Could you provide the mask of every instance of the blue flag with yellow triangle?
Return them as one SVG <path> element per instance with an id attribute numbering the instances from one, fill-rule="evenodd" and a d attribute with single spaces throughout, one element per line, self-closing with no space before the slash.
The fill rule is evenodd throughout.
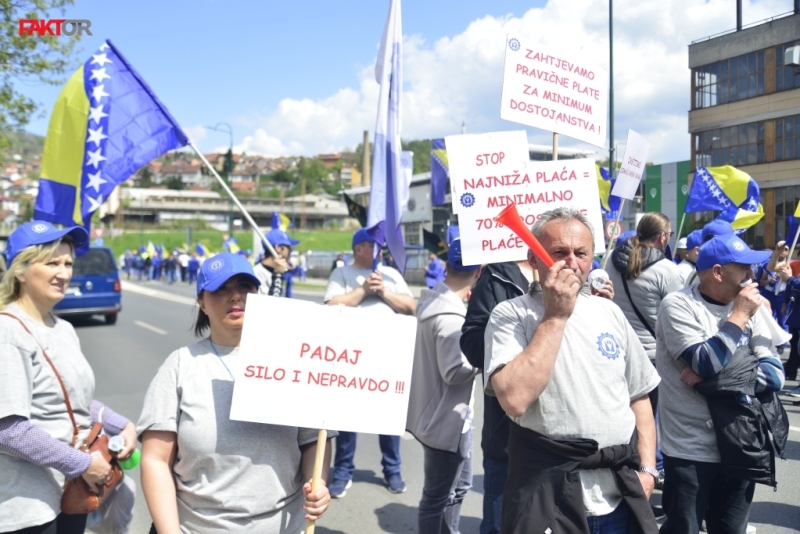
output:
<path id="1" fill-rule="evenodd" d="M 72 76 L 61 91 L 51 115 L 43 152 L 38 194 L 35 205 L 34 218 L 68 226 L 79 225 L 89 229 L 91 217 L 116 187 L 144 165 L 168 151 L 188 144 L 187 136 L 136 70 L 132 67 L 110 41 L 106 41 Z"/>
<path id="2" fill-rule="evenodd" d="M 447 190 L 447 183 L 449 175 L 449 165 L 445 143 L 445 139 L 432 139 L 431 162 L 431 193 L 432 205 L 439 206 L 445 204 L 445 197 Z"/>
<path id="3" fill-rule="evenodd" d="M 734 229 L 742 231 L 756 224 L 764 215 L 763 207 L 760 201 L 760 191 L 757 183 L 750 175 L 732 166 L 727 165 L 716 167 L 697 167 L 692 182 L 687 201 L 685 212 L 690 213 L 700 211 L 720 211 L 718 218 L 730 223 Z"/>

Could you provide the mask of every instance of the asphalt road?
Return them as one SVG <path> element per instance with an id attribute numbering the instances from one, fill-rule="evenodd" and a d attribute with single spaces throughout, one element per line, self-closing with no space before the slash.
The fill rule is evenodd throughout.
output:
<path id="1" fill-rule="evenodd" d="M 125 282 L 123 292 L 123 310 L 116 325 L 107 327 L 100 318 L 74 321 L 84 352 L 96 374 L 96 397 L 135 422 L 138 418 L 146 389 L 159 366 L 172 351 L 195 340 L 191 328 L 195 312 L 192 288 L 186 284 L 139 283 Z M 422 490 L 422 450 L 420 445 L 407 434 L 401 441 L 403 474 L 408 486 L 407 493 L 392 496 L 383 486 L 378 439 L 372 435 L 359 435 L 354 483 L 344 499 L 334 501 L 316 529 L 319 534 L 359 533 L 398 533 L 416 532 L 416 509 Z M 785 461 L 778 461 L 778 492 L 759 485 L 751 511 L 751 523 L 755 525 L 759 534 L 784 534 L 800 532 L 800 406 L 786 404 L 792 430 Z M 473 490 L 467 496 L 462 510 L 461 529 L 462 534 L 477 534 L 481 516 L 483 472 L 481 464 L 482 459 L 477 432 L 475 441 Z M 128 473 L 136 480 L 138 491 L 131 534 L 147 534 L 151 521 L 144 498 L 139 487 L 139 474 L 136 470 Z M 476 387 L 475 420 L 479 430 L 484 412 L 479 378 Z M 322 290 L 297 290 L 295 297 L 322 303 Z M 656 495 L 653 500 L 657 505 L 661 496 Z M 791 381 L 790 388 L 798 384 Z"/>

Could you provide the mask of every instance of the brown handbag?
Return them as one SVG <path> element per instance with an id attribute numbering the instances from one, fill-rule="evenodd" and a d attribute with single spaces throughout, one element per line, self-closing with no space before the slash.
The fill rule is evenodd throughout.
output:
<path id="1" fill-rule="evenodd" d="M 102 423 L 94 423 L 89 435 L 84 443 L 79 449 L 90 454 L 99 454 L 111 465 L 112 473 L 110 480 L 99 488 L 99 493 L 93 492 L 84 478 L 80 476 L 65 482 L 61 505 L 61 511 L 66 514 L 86 514 L 97 510 L 102 502 L 121 481 L 124 475 L 118 461 L 110 454 L 107 435 L 101 434 Z M 79 428 L 76 422 L 67 391 L 59 373 L 43 347 L 39 343 L 21 319 L 12 314 L 0 311 L 0 315 L 5 315 L 13 318 L 19 322 L 25 331 L 33 337 L 54 373 L 62 390 L 67 408 L 73 427 L 73 433 L 71 446 L 75 447 L 79 433 Z"/>

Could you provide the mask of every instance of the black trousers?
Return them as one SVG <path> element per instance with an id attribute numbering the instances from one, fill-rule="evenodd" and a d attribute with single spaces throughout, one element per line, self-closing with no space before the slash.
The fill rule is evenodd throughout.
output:
<path id="1" fill-rule="evenodd" d="M 87 519 L 87 514 L 81 514 L 69 515 L 61 513 L 56 519 L 48 523 L 15 531 L 8 534 L 83 534 L 85 530 Z"/>
<path id="2" fill-rule="evenodd" d="M 705 517 L 708 534 L 745 534 L 750 506 L 753 498 L 755 483 L 726 476 L 722 464 L 716 463 L 699 462 L 664 456 L 665 480 L 662 501 L 667 518 L 660 530 L 660 534 L 682 534 L 699 532 L 702 521 Z"/>

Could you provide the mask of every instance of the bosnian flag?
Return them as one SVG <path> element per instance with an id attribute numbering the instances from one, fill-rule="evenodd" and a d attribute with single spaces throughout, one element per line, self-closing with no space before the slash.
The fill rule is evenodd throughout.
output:
<path id="1" fill-rule="evenodd" d="M 372 181 L 367 218 L 367 229 L 379 244 L 386 244 L 401 272 L 405 271 L 406 255 L 401 226 L 402 206 L 403 199 L 407 198 L 409 185 L 403 176 L 400 133 L 401 125 L 402 51 L 401 0 L 391 0 L 389 12 L 380 47 L 375 70 L 376 80 L 380 85 L 378 110 L 375 133 L 372 169 Z"/>

